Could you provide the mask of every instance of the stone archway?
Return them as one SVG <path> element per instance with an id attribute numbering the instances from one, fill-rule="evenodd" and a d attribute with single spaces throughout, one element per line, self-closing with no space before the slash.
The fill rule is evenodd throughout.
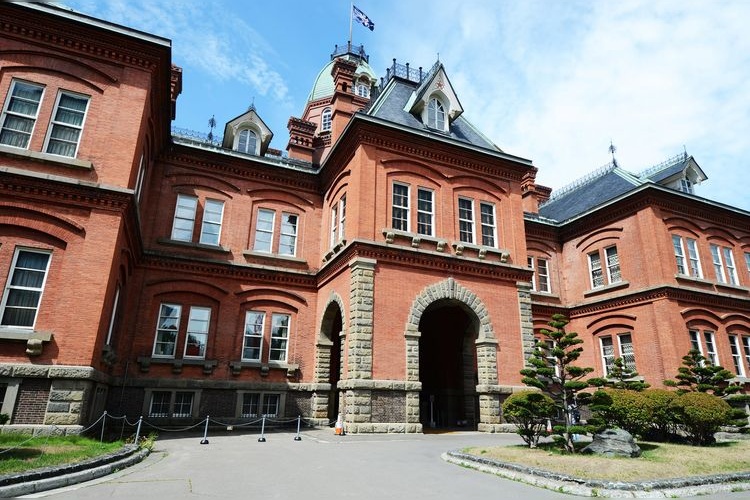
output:
<path id="1" fill-rule="evenodd" d="M 420 324 L 425 313 L 432 304 L 439 301 L 450 301 L 461 304 L 476 317 L 478 324 L 475 343 L 476 347 L 477 382 L 476 391 L 479 401 L 479 415 L 478 430 L 489 429 L 500 422 L 500 407 L 497 359 L 497 341 L 489 313 L 483 302 L 475 293 L 458 283 L 452 277 L 423 289 L 413 302 L 405 328 L 407 381 L 419 383 L 420 379 L 420 339 L 422 335 Z M 418 423 L 420 418 L 420 391 L 412 391 L 407 394 L 407 413 L 410 423 Z"/>
<path id="2" fill-rule="evenodd" d="M 337 385 L 343 376 L 345 368 L 342 363 L 346 329 L 343 299 L 336 293 L 332 292 L 326 304 L 321 321 L 321 326 L 316 344 L 315 361 L 315 378 L 313 398 L 313 419 L 321 423 L 328 423 L 335 419 L 339 411 L 339 402 Z"/>

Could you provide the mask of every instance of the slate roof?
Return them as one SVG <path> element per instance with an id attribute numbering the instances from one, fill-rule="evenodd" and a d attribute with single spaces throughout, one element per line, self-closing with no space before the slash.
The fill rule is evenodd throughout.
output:
<path id="1" fill-rule="evenodd" d="M 450 124 L 450 133 L 442 133 L 428 128 L 416 117 L 404 109 L 407 102 L 419 84 L 399 78 L 393 77 L 367 111 L 368 115 L 372 116 L 423 132 L 427 132 L 436 136 L 449 137 L 455 140 L 483 148 L 502 152 L 499 148 L 473 126 L 461 115 Z"/>
<path id="2" fill-rule="evenodd" d="M 660 184 L 664 181 L 686 170 L 695 160 L 686 153 L 674 157 L 660 164 L 645 170 L 639 174 L 633 174 L 612 163 L 592 173 L 568 186 L 552 192 L 551 198 L 545 203 L 540 206 L 538 216 L 557 222 L 563 222 L 590 211 L 645 184 Z"/>

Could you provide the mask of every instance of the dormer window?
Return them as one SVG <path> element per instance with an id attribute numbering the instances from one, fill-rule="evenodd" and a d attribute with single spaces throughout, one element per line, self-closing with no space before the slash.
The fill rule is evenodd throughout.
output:
<path id="1" fill-rule="evenodd" d="M 239 132 L 238 136 L 238 140 L 236 150 L 243 153 L 257 155 L 258 136 L 253 130 L 249 129 L 244 129 Z"/>
<path id="2" fill-rule="evenodd" d="M 428 101 L 427 118 L 427 126 L 431 128 L 443 131 L 445 130 L 446 118 L 445 107 L 437 98 L 433 97 Z"/>
<path id="3" fill-rule="evenodd" d="M 689 179 L 685 178 L 684 178 L 680 180 L 680 191 L 690 194 L 694 194 L 693 184 Z"/>
<path id="4" fill-rule="evenodd" d="M 370 97 L 370 89 L 369 82 L 365 79 L 360 79 L 355 86 L 355 91 L 356 95 L 361 97 L 368 98 Z"/>
<path id="5" fill-rule="evenodd" d="M 330 108 L 325 108 L 321 115 L 321 132 L 330 131 L 332 126 L 332 113 Z"/>

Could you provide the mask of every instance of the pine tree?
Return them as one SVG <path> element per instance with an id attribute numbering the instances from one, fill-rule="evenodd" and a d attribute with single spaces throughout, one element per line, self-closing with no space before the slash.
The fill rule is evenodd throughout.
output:
<path id="1" fill-rule="evenodd" d="M 720 365 L 714 365 L 696 349 L 691 349 L 687 355 L 682 358 L 683 366 L 679 367 L 675 380 L 665 380 L 664 384 L 671 387 L 677 387 L 680 392 L 709 392 L 720 397 L 736 392 L 740 389 L 740 385 L 731 385 L 727 382 L 735 376 Z"/>
<path id="2" fill-rule="evenodd" d="M 586 427 L 578 425 L 578 405 L 586 403 L 588 394 L 579 393 L 589 385 L 583 380 L 594 368 L 576 366 L 575 363 L 584 349 L 580 346 L 583 342 L 575 332 L 566 332 L 565 327 L 569 321 L 565 316 L 556 313 L 548 324 L 553 330 L 541 329 L 542 339 L 535 344 L 535 348 L 528 361 L 528 367 L 520 371 L 523 376 L 523 383 L 529 386 L 538 388 L 551 397 L 560 415 L 564 416 L 565 425 L 552 427 L 554 434 L 558 435 L 565 449 L 571 453 L 575 452 L 573 434 L 586 434 Z"/>

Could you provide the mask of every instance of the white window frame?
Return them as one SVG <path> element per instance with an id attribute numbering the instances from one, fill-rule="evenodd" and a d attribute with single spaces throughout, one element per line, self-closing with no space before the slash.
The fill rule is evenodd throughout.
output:
<path id="1" fill-rule="evenodd" d="M 263 208 L 259 208 L 256 215 L 255 235 L 253 249 L 254 251 L 266 253 L 272 253 L 273 245 L 275 222 L 276 211 L 274 210 Z M 268 241 L 263 240 L 258 238 L 260 234 L 268 236 Z M 264 219 L 260 214 L 270 215 L 270 221 Z M 270 229 L 265 226 L 270 222 Z M 267 244 L 267 248 L 265 248 L 266 242 Z"/>
<path id="2" fill-rule="evenodd" d="M 164 391 L 156 390 L 151 392 L 149 406 L 148 416 L 154 418 L 167 418 L 171 416 L 172 391 Z M 158 394 L 159 399 L 158 404 L 159 406 L 158 411 L 154 411 L 155 398 Z"/>
<path id="3" fill-rule="evenodd" d="M 458 217 L 459 241 L 470 244 L 474 244 L 475 238 L 474 200 L 466 197 L 458 197 Z M 462 202 L 468 203 L 468 206 L 461 207 Z"/>
<path id="4" fill-rule="evenodd" d="M 536 291 L 543 293 L 551 293 L 549 267 L 549 260 L 550 259 L 532 256 L 527 256 L 527 264 L 534 272 L 531 282 L 533 292 Z"/>
<path id="5" fill-rule="evenodd" d="M 87 95 L 63 90 L 59 90 L 54 107 L 52 112 L 43 150 L 48 154 L 66 157 L 75 158 L 78 152 L 88 111 L 90 105 L 91 97 Z M 70 98 L 85 100 L 86 104 L 82 114 L 81 124 L 77 125 L 58 120 L 57 114 L 60 109 L 60 102 L 63 96 L 72 97 Z M 50 152 L 51 145 L 54 141 L 65 143 L 75 144 L 72 155 Z M 75 141 L 59 139 L 53 137 L 54 130 L 59 127 L 76 130 L 77 133 Z M 77 109 L 72 112 L 81 113 Z"/>
<path id="6" fill-rule="evenodd" d="M 725 247 L 714 244 L 710 244 L 710 249 L 715 273 L 717 281 L 721 283 L 737 286 L 739 282 L 732 251 L 730 247 Z"/>
<path id="7" fill-rule="evenodd" d="M 0 138 L 2 135 L 2 131 L 6 130 L 26 136 L 26 140 L 24 146 L 18 146 L 7 143 L 2 143 L 3 145 L 20 149 L 28 149 L 31 142 L 37 122 L 39 113 L 46 89 L 44 85 L 21 80 L 13 79 L 10 86 L 3 109 L 2 118 L 0 125 Z M 11 102 L 14 98 L 28 102 L 34 102 L 27 99 L 14 96 L 15 88 L 20 84 L 41 89 L 41 94 L 37 103 L 36 101 L 36 108 L 33 116 L 24 114 L 10 110 Z M 6 127 L 6 122 L 9 116 L 32 121 L 31 129 L 29 132 L 12 129 Z"/>
<path id="8" fill-rule="evenodd" d="M 338 208 L 338 204 L 334 203 L 331 209 L 330 239 L 329 243 L 329 247 L 335 246 L 338 241 Z"/>
<path id="9" fill-rule="evenodd" d="M 481 240 L 482 246 L 493 248 L 497 248 L 498 246 L 496 219 L 495 204 L 484 202 L 479 202 L 480 210 Z M 489 212 L 485 212 L 485 209 L 489 209 Z"/>
<path id="10" fill-rule="evenodd" d="M 434 223 L 434 191 L 423 187 L 417 187 L 417 234 L 421 234 L 427 236 L 435 236 Z"/>
<path id="11" fill-rule="evenodd" d="M 224 209 L 224 202 L 220 200 L 206 198 L 202 218 L 201 231 L 199 243 L 214 246 L 219 246 L 220 240 Z"/>
<path id="12" fill-rule="evenodd" d="M 742 347 L 740 341 L 740 335 L 734 334 L 729 334 L 730 346 L 731 353 L 735 369 L 736 374 L 740 377 L 745 377 L 745 369 L 743 364 Z M 748 356 L 750 356 L 750 341 L 748 344 Z"/>
<path id="13" fill-rule="evenodd" d="M 198 203 L 198 197 L 192 195 L 182 194 L 178 194 L 176 202 L 171 235 L 171 239 L 175 241 L 192 242 Z M 189 225 L 189 236 L 187 237 L 181 235 L 182 232 L 188 232 Z M 178 227 L 184 225 L 186 227 Z"/>
<path id="14" fill-rule="evenodd" d="M 436 97 L 433 96 L 428 100 L 426 125 L 430 128 L 441 131 L 446 131 L 447 118 L 446 107 L 442 101 Z"/>
<path id="15" fill-rule="evenodd" d="M 269 362 L 274 362 L 285 363 L 287 360 L 291 326 L 291 315 L 284 313 L 271 313 L 271 330 L 269 354 Z M 286 325 L 279 324 L 279 320 L 286 318 Z"/>
<path id="16" fill-rule="evenodd" d="M 117 316 L 121 291 L 121 285 L 118 283 L 116 287 L 111 314 L 108 330 L 105 342 L 105 345 L 111 345 L 112 337 Z"/>
<path id="17" fill-rule="evenodd" d="M 699 278 L 703 277 L 697 243 L 695 239 L 672 234 L 672 238 L 677 264 L 677 274 Z"/>
<path id="18" fill-rule="evenodd" d="M 259 135 L 253 128 L 244 128 L 239 130 L 236 137 L 236 141 L 235 150 L 239 152 L 254 155 L 258 154 L 260 140 L 259 139 Z M 249 139 L 252 134 L 252 141 Z"/>
<path id="19" fill-rule="evenodd" d="M 183 357 L 190 359 L 205 359 L 207 347 L 211 317 L 211 307 L 191 306 L 190 309 L 186 334 L 183 352 Z M 188 354 L 189 346 L 198 344 L 198 354 Z M 205 315 L 203 318 L 199 315 Z M 198 342 L 193 341 L 194 338 Z"/>
<path id="20" fill-rule="evenodd" d="M 742 348 L 746 365 L 749 371 L 750 369 L 750 336 L 745 335 L 741 336 Z"/>
<path id="21" fill-rule="evenodd" d="M 345 239 L 345 233 L 346 211 L 346 193 L 340 199 L 338 204 L 339 206 L 339 222 L 338 241 L 341 241 Z"/>
<path id="22" fill-rule="evenodd" d="M 604 248 L 604 252 L 608 283 L 611 284 L 617 283 L 622 281 L 622 276 L 619 256 L 616 245 L 612 245 Z"/>
<path id="23" fill-rule="evenodd" d="M 295 256 L 296 255 L 299 215 L 287 212 L 282 212 L 281 216 L 280 233 L 278 252 L 281 255 Z"/>
<path id="24" fill-rule="evenodd" d="M 47 250 L 43 250 L 25 247 L 15 247 L 13 258 L 0 305 L 0 328 L 7 328 L 27 330 L 33 330 L 35 327 L 42 301 L 52 258 L 52 252 Z M 34 309 L 32 325 L 24 325 L 6 324 L 5 316 L 8 308 L 15 309 Z M 47 257 L 46 264 L 44 269 L 27 268 L 18 268 L 18 262 L 21 253 L 32 253 L 46 255 Z M 16 274 L 22 272 L 43 273 L 41 285 L 39 287 L 33 286 L 26 286 L 19 284 L 13 284 Z M 37 293 L 36 304 L 32 307 L 24 305 L 8 305 L 8 299 L 16 293 Z"/>
<path id="25" fill-rule="evenodd" d="M 411 206 L 410 199 L 410 185 L 395 181 L 392 185 L 391 210 L 391 227 L 396 230 L 410 232 L 411 227 L 410 222 L 410 210 Z M 406 192 L 396 192 L 403 189 Z"/>
<path id="26" fill-rule="evenodd" d="M 370 88 L 369 81 L 363 78 L 356 81 L 355 87 L 355 92 L 358 96 L 366 98 L 370 98 Z"/>
<path id="27" fill-rule="evenodd" d="M 182 309 L 182 304 L 166 303 L 161 303 L 159 307 L 157 322 L 152 352 L 153 358 L 162 358 L 173 359 L 175 356 L 177 344 L 179 340 Z M 157 352 L 162 350 L 156 348 L 162 345 L 169 345 L 170 343 L 160 339 L 160 334 L 174 331 L 174 339 L 172 343 L 171 353 Z M 172 308 L 176 311 L 176 315 L 172 314 L 166 315 L 164 313 L 167 307 Z M 174 328 L 169 328 L 163 319 L 170 320 L 170 323 L 174 323 Z"/>
<path id="28" fill-rule="evenodd" d="M 700 331 L 696 329 L 689 329 L 689 333 L 691 346 L 691 350 L 697 349 L 701 355 L 705 356 L 703 347 L 700 336 Z"/>
<path id="29" fill-rule="evenodd" d="M 750 272 L 750 252 L 744 252 L 745 261 L 748 272 Z"/>
<path id="30" fill-rule="evenodd" d="M 189 418 L 193 416 L 193 411 L 195 400 L 195 393 L 191 391 L 175 391 L 173 395 L 171 409 L 171 416 L 174 418 Z M 180 397 L 189 396 L 189 401 L 186 408 L 190 411 L 184 411 L 186 403 L 182 401 L 178 401 Z"/>
<path id="31" fill-rule="evenodd" d="M 331 108 L 325 108 L 321 114 L 321 132 L 331 131 L 332 127 L 332 112 Z"/>
<path id="32" fill-rule="evenodd" d="M 699 254 L 696 240 L 691 238 L 685 238 L 687 244 L 688 256 L 688 260 L 690 268 L 691 276 L 699 278 L 703 278 L 702 267 L 701 269 Z"/>
<path id="33" fill-rule="evenodd" d="M 612 335 L 605 335 L 600 337 L 600 348 L 603 371 L 605 377 L 609 375 L 614 366 L 614 362 L 617 357 L 623 359 L 623 367 L 632 371 L 636 371 L 636 362 L 633 344 L 632 332 L 625 332 Z M 607 347 L 611 347 L 611 353 L 607 353 Z M 605 346 L 605 340 L 609 342 L 609 346 Z M 629 346 L 627 349 L 623 346 Z"/>
<path id="34" fill-rule="evenodd" d="M 142 196 L 143 183 L 144 183 L 146 165 L 145 160 L 145 155 L 142 153 L 140 158 L 138 171 L 136 179 L 135 189 L 135 193 L 136 203 L 140 203 Z"/>
<path id="35" fill-rule="evenodd" d="M 280 393 L 263 393 L 262 395 L 261 404 L 260 408 L 262 416 L 271 418 L 280 416 L 281 406 L 281 400 L 282 398 Z M 272 401 L 275 400 L 275 404 L 272 405 Z M 273 411 L 268 411 L 273 407 Z"/>
<path id="36" fill-rule="evenodd" d="M 590 282 L 592 289 L 600 288 L 606 286 L 605 277 L 605 272 L 603 268 L 600 252 L 598 250 L 588 254 L 587 256 L 589 271 Z"/>
<path id="37" fill-rule="evenodd" d="M 150 418 L 192 418 L 198 403 L 198 394 L 194 391 L 155 390 L 148 393 L 149 403 L 147 413 Z M 155 398 L 157 394 L 161 401 L 159 401 L 160 411 L 154 413 L 154 408 Z M 190 400 L 186 403 L 180 399 L 186 397 Z M 184 411 L 186 406 L 189 412 Z"/>
<path id="38" fill-rule="evenodd" d="M 265 311 L 250 310 L 246 312 L 244 328 L 242 354 L 242 361 L 255 361 L 259 362 L 262 361 L 265 318 Z M 250 349 L 257 349 L 257 357 L 247 357 L 246 353 Z M 257 339 L 258 347 L 248 346 L 249 339 Z M 251 318 L 257 319 L 251 324 Z M 256 331 L 259 326 L 260 332 Z M 260 321 L 256 321 L 259 317 Z"/>
<path id="39" fill-rule="evenodd" d="M 706 345 L 706 352 L 705 357 L 712 365 L 716 366 L 720 365 L 718 353 L 716 345 L 716 340 L 714 332 L 709 330 L 704 330 L 703 332 Z"/>

